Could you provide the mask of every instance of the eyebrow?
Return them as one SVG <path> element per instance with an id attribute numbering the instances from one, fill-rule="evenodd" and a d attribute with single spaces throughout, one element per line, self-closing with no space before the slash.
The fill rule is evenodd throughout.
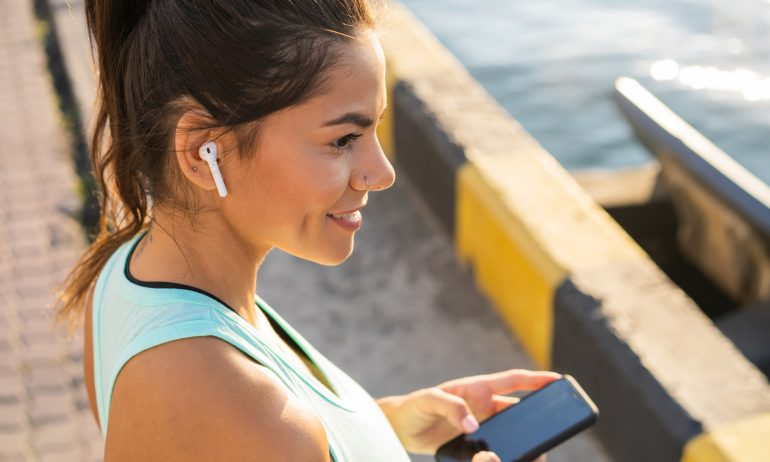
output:
<path id="1" fill-rule="evenodd" d="M 373 120 L 359 113 L 350 112 L 352 113 L 347 113 L 335 119 L 331 120 L 327 122 L 322 125 L 323 127 L 339 125 L 346 124 L 353 124 L 358 126 L 362 128 L 367 128 L 373 124 Z M 386 112 L 387 106 L 384 109 L 380 118 L 381 119 L 383 118 Z"/>

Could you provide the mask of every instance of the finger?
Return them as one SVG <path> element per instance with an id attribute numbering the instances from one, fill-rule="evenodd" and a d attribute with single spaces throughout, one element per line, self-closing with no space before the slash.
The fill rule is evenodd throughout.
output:
<path id="1" fill-rule="evenodd" d="M 478 429 L 479 424 L 465 400 L 455 395 L 449 393 L 436 387 L 431 387 L 421 391 L 421 395 L 418 404 L 422 412 L 431 415 L 437 415 L 443 417 L 453 426 L 463 433 L 472 433 Z"/>
<path id="2" fill-rule="evenodd" d="M 547 462 L 547 454 L 544 454 L 538 457 L 538 458 L 533 461 L 535 462 Z"/>
<path id="3" fill-rule="evenodd" d="M 492 395 L 493 409 L 494 414 L 498 413 L 514 404 L 516 404 L 521 400 L 517 397 L 504 396 L 498 395 Z"/>
<path id="4" fill-rule="evenodd" d="M 496 394 L 506 394 L 518 391 L 526 391 L 535 390 L 555 380 L 562 378 L 562 375 L 554 372 L 546 371 L 532 371 L 520 369 L 512 369 L 510 370 L 478 376 L 476 381 L 484 384 L 490 388 Z"/>
<path id="5" fill-rule="evenodd" d="M 483 451 L 483 452 L 476 453 L 472 459 L 472 462 L 502 462 L 497 455 L 491 452 Z"/>

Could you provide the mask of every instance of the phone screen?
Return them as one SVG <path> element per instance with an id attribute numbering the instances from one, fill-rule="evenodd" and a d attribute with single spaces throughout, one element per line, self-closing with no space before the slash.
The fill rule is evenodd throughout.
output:
<path id="1" fill-rule="evenodd" d="M 531 460 L 570 437 L 593 424 L 598 419 L 598 410 L 572 377 L 566 375 L 561 379 L 557 380 L 526 396 L 518 403 L 509 407 L 481 423 L 479 429 L 474 433 L 461 435 L 440 448 L 435 456 L 438 462 L 451 462 L 470 461 L 475 453 L 482 451 L 491 451 L 497 454 L 503 462 L 521 462 Z"/>

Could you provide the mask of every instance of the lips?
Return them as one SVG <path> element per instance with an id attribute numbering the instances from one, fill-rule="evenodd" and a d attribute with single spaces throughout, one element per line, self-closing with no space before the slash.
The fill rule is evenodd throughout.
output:
<path id="1" fill-rule="evenodd" d="M 362 226 L 363 218 L 359 210 L 355 210 L 350 214 L 335 215 L 337 214 L 327 214 L 330 220 L 345 229 L 349 231 L 353 232 L 357 230 Z"/>
<path id="2" fill-rule="evenodd" d="M 345 211 L 327 213 L 327 216 L 334 216 L 338 217 L 345 216 L 349 216 L 362 209 L 365 205 L 364 203 L 364 205 L 357 207 L 357 208 Z"/>

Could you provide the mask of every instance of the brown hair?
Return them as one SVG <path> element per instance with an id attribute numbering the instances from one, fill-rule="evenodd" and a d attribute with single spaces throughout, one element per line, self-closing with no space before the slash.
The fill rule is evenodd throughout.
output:
<path id="1" fill-rule="evenodd" d="M 173 134 L 180 117 L 191 108 L 204 108 L 212 121 L 206 128 L 222 128 L 235 131 L 242 153 L 249 152 L 257 133 L 259 120 L 275 112 L 301 102 L 322 92 L 325 75 L 341 58 L 337 44 L 353 39 L 363 28 L 376 29 L 376 20 L 369 0 L 85 0 L 85 10 L 98 70 L 98 93 L 90 152 L 91 162 L 99 190 L 100 215 L 97 235 L 65 280 L 58 295 L 55 322 L 66 320 L 68 336 L 81 316 L 87 294 L 111 254 L 148 224 L 150 206 L 162 203 L 184 208 L 188 213 L 196 207 L 180 195 L 181 175 L 171 158 Z"/>

